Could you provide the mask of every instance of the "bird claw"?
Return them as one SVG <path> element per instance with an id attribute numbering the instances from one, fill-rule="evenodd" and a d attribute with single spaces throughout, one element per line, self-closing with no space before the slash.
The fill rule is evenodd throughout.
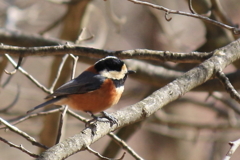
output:
<path id="1" fill-rule="evenodd" d="M 116 118 L 112 116 L 105 112 L 102 112 L 102 115 L 104 115 L 100 117 L 96 116 L 90 112 L 86 112 L 89 113 L 90 113 L 90 115 L 94 118 L 90 120 L 85 124 L 86 129 L 87 128 L 90 128 L 92 131 L 92 135 L 95 135 L 97 130 L 96 126 L 93 122 L 99 121 L 100 122 L 106 122 L 104 123 L 108 122 L 110 123 L 110 127 L 111 127 L 115 124 L 118 125 L 118 122 Z"/>
<path id="2" fill-rule="evenodd" d="M 96 116 L 90 112 L 87 112 L 94 118 L 90 120 L 86 123 L 85 127 L 90 127 L 91 123 L 98 121 L 101 122 L 109 122 L 111 127 L 115 124 L 118 125 L 118 123 L 117 119 L 106 112 L 102 111 L 104 112 L 101 112 L 103 116 L 97 117 L 99 116 Z"/>
<path id="3" fill-rule="evenodd" d="M 108 119 L 111 127 L 115 124 L 118 125 L 118 120 L 117 119 L 106 112 L 102 111 L 104 112 L 102 112 L 103 116 L 99 118 L 104 118 Z"/>

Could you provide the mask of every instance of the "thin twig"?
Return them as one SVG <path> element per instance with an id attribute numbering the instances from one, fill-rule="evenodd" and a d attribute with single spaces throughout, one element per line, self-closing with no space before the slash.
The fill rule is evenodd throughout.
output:
<path id="1" fill-rule="evenodd" d="M 231 145 L 230 149 L 226 155 L 223 159 L 224 160 L 230 160 L 231 157 L 240 145 L 240 139 L 238 139 L 238 140 L 230 142 L 229 143 L 230 147 Z"/>
<path id="2" fill-rule="evenodd" d="M 143 121 L 139 122 L 129 125 L 120 129 L 115 133 L 113 133 L 117 136 L 111 137 L 112 139 L 107 146 L 106 148 L 105 146 L 104 152 L 102 154 L 108 157 L 113 157 L 118 154 L 118 153 L 122 147 L 121 142 L 124 141 L 126 142 L 132 136 L 141 128 L 141 125 Z M 118 138 L 118 137 L 122 140 L 118 143 L 115 142 L 118 141 L 118 139 L 114 139 L 115 137 Z M 133 153 L 129 152 L 130 155 Z M 128 153 L 128 150 L 124 150 L 127 151 Z"/>
<path id="3" fill-rule="evenodd" d="M 52 46 L 30 47 L 23 47 L 4 45 L 0 45 L 0 55 L 3 54 L 8 53 L 12 55 L 19 55 L 19 53 L 24 53 L 24 56 L 45 56 L 49 55 L 53 56 L 58 55 L 64 55 L 67 53 L 71 53 L 75 55 L 84 56 L 95 58 L 102 58 L 111 55 L 116 56 L 123 59 L 132 58 L 147 60 L 162 61 L 168 61 L 180 63 L 197 63 L 202 62 L 207 59 L 211 57 L 213 54 L 213 52 L 196 52 L 184 53 L 178 52 L 162 51 L 143 49 L 139 49 L 120 51 L 112 51 L 92 48 L 84 47 L 82 47 L 78 45 L 73 45 L 66 44 L 62 45 Z"/>
<path id="4" fill-rule="evenodd" d="M 147 2 L 136 0 L 127 0 L 136 4 L 138 4 L 145 5 L 153 8 L 167 12 L 169 14 L 175 14 L 187 16 L 192 17 L 206 21 L 210 23 L 224 28 L 229 30 L 233 32 L 233 34 L 240 34 L 240 29 L 235 27 L 230 26 L 226 24 L 214 20 L 202 15 L 190 13 L 185 12 L 176 10 L 172 10 L 162 6 L 157 5 Z"/>
<path id="5" fill-rule="evenodd" d="M 19 54 L 19 57 L 18 62 L 14 69 L 15 70 L 8 72 L 10 71 L 5 70 L 5 73 L 11 75 L 15 74 L 16 72 L 19 68 L 21 66 L 24 55 L 23 54 Z M 2 45 L 3 45 L 3 44 L 2 43 Z"/>
<path id="6" fill-rule="evenodd" d="M 165 12 L 165 17 L 166 21 L 171 21 L 172 19 L 172 17 L 167 17 L 169 16 L 169 12 Z"/>
<path id="7" fill-rule="evenodd" d="M 130 154 L 137 160 L 145 160 L 141 157 L 130 147 L 122 140 L 113 133 L 111 131 L 108 135 L 112 138 L 113 138 L 113 141 L 114 139 L 116 143 L 117 143 L 125 150 Z"/>
<path id="8" fill-rule="evenodd" d="M 197 13 L 194 9 L 192 5 L 192 0 L 188 0 L 188 3 L 190 11 L 194 14 L 198 14 Z M 208 17 L 211 15 L 212 11 L 211 10 L 207 10 L 209 11 L 203 14 L 200 15 Z"/>
<path id="9" fill-rule="evenodd" d="M 86 38 L 82 38 L 84 32 L 86 32 L 86 28 L 82 28 L 78 37 L 76 41 L 75 40 L 75 44 L 81 44 L 81 42 L 93 39 L 94 37 L 95 36 L 91 33 L 90 32 L 91 35 L 90 36 Z"/>
<path id="10" fill-rule="evenodd" d="M 15 69 L 11 71 L 4 70 L 5 73 L 9 75 L 12 75 L 16 73 L 17 71 L 17 69 Z"/>
<path id="11" fill-rule="evenodd" d="M 211 0 L 212 5 L 212 9 L 214 13 L 215 11 L 215 14 L 219 17 L 222 22 L 229 25 L 236 26 L 236 24 L 235 24 L 230 20 L 226 14 L 226 13 L 222 6 L 221 5 L 220 1 L 218 0 Z"/>
<path id="12" fill-rule="evenodd" d="M 122 140 L 113 133 L 111 131 L 108 135 L 117 143 L 125 150 L 131 155 L 135 158 L 141 160 L 143 160 L 143 158 L 142 158 L 130 147 Z M 89 122 L 88 121 L 87 119 L 81 116 L 70 110 L 67 110 L 67 114 L 68 113 L 72 116 L 76 118 L 85 123 Z"/>
<path id="13" fill-rule="evenodd" d="M 6 112 L 15 105 L 18 100 L 19 100 L 20 92 L 20 87 L 21 86 L 17 85 L 17 93 L 12 103 L 10 104 L 6 107 L 2 109 L 0 109 L 0 113 L 2 113 Z"/>
<path id="14" fill-rule="evenodd" d="M 64 109 L 61 115 L 60 114 L 60 118 L 58 132 L 56 140 L 56 143 L 55 144 L 59 143 L 60 139 L 61 139 L 62 131 L 63 124 L 64 120 L 64 118 L 68 109 L 68 108 L 67 104 L 64 108 Z"/>
<path id="15" fill-rule="evenodd" d="M 59 66 L 56 77 L 55 77 L 54 81 L 49 89 L 52 94 L 53 92 L 53 91 L 61 74 L 63 67 L 69 55 L 67 54 L 63 56 L 62 59 L 62 60 Z"/>
<path id="16" fill-rule="evenodd" d="M 91 153 L 92 153 L 98 157 L 105 160 L 122 160 L 124 157 L 126 153 L 124 152 L 122 156 L 118 159 L 109 158 L 101 155 L 101 154 L 95 151 L 88 146 L 85 148 Z"/>
<path id="17" fill-rule="evenodd" d="M 192 4 L 192 0 L 189 0 L 188 3 L 190 11 L 194 14 L 196 14 L 196 12 L 193 7 Z"/>
<path id="18" fill-rule="evenodd" d="M 27 154 L 31 156 L 32 157 L 37 158 L 40 156 L 38 155 L 37 155 L 31 152 L 26 149 L 21 145 L 20 146 L 16 145 L 11 142 L 10 142 L 7 140 L 1 137 L 0 136 L 0 140 L 5 143 L 9 145 L 11 147 L 18 149 Z"/>
<path id="19" fill-rule="evenodd" d="M 72 54 L 69 55 L 73 58 L 73 66 L 72 70 L 71 79 L 74 79 L 76 71 L 76 70 L 78 59 L 80 57 L 76 56 L 75 56 Z"/>
<path id="20" fill-rule="evenodd" d="M 66 113 L 68 110 L 68 106 L 65 106 L 63 111 L 61 115 L 60 116 L 59 125 L 58 132 L 56 140 L 56 143 L 55 144 L 59 143 L 61 138 L 62 133 L 62 129 L 64 121 L 64 116 L 65 118 Z M 54 88 L 57 82 L 57 81 L 59 78 L 62 71 L 62 69 L 67 59 L 68 58 L 69 54 L 66 54 L 62 59 L 62 61 L 59 67 L 57 75 L 51 88 L 50 89 L 52 92 Z M 75 74 L 77 62 L 78 60 L 78 56 L 75 57 L 74 55 L 70 54 L 70 55 L 74 60 L 73 63 L 73 67 L 72 72 L 71 79 L 73 79 Z"/>
<path id="21" fill-rule="evenodd" d="M 37 81 L 33 76 L 28 73 L 21 67 L 19 67 L 19 71 L 22 73 L 28 78 L 41 89 L 45 92 L 47 93 L 51 93 L 49 92 L 51 91 Z M 18 66 L 17 65 L 15 61 L 11 58 L 12 57 L 7 54 L 5 54 L 5 55 L 14 67 Z"/>
<path id="22" fill-rule="evenodd" d="M 213 98 L 220 101 L 224 104 L 229 107 L 233 110 L 238 114 L 240 114 L 240 109 L 237 105 L 233 103 L 232 99 L 227 98 L 226 96 L 224 97 L 221 93 L 217 92 L 214 92 L 212 95 Z"/>
<path id="23" fill-rule="evenodd" d="M 6 80 L 2 85 L 1 87 L 4 88 L 7 86 L 7 83 L 8 85 L 11 80 L 13 76 L 14 75 L 9 75 Z"/>
<path id="24" fill-rule="evenodd" d="M 85 123 L 86 123 L 88 122 L 88 118 L 87 120 L 86 118 L 81 116 L 73 111 L 69 109 L 67 111 L 68 115 L 69 114 L 75 118 Z"/>
<path id="25" fill-rule="evenodd" d="M 233 99 L 235 99 L 239 104 L 240 102 L 240 96 L 239 94 L 234 88 L 229 80 L 222 71 L 218 70 L 220 71 L 217 71 L 216 75 L 219 80 L 221 81 L 224 86 L 226 90 L 230 95 Z M 239 114 L 240 109 L 238 109 L 239 111 L 236 110 Z"/>
<path id="26" fill-rule="evenodd" d="M 2 80 L 3 75 L 5 72 L 5 68 L 7 67 L 8 63 L 8 59 L 6 57 L 2 56 L 0 60 L 0 79 Z M 1 84 L 0 87 L 2 87 Z M 8 77 L 10 77 L 9 75 Z"/>
<path id="27" fill-rule="evenodd" d="M 38 113 L 28 114 L 24 116 L 18 117 L 7 121 L 13 125 L 15 125 L 25 121 L 25 120 L 36 117 L 43 115 L 47 115 L 49 114 L 58 112 L 63 110 L 62 106 L 61 108 L 53 109 L 48 110 L 39 112 Z M 0 129 L 3 129 L 7 127 L 5 127 L 0 127 Z"/>
<path id="28" fill-rule="evenodd" d="M 6 126 L 7 128 L 21 136 L 30 142 L 34 145 L 45 149 L 47 149 L 49 148 L 44 145 L 38 142 L 32 137 L 30 136 L 26 133 L 20 130 L 16 127 L 10 124 L 6 121 L 0 117 L 0 122 Z"/>

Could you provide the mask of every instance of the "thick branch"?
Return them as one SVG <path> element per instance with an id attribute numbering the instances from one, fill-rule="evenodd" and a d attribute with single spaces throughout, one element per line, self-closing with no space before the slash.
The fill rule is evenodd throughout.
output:
<path id="1" fill-rule="evenodd" d="M 143 100 L 131 106 L 119 110 L 111 115 L 115 117 L 118 121 L 118 126 L 114 125 L 111 128 L 109 124 L 101 122 L 97 122 L 94 124 L 96 127 L 96 134 L 94 135 L 91 134 L 92 132 L 90 128 L 86 128 L 80 133 L 68 138 L 64 141 L 52 147 L 46 151 L 41 154 L 39 160 L 58 159 L 62 159 L 66 158 L 75 153 L 85 149 L 88 146 L 110 132 L 116 129 L 130 124 L 144 119 L 148 117 L 168 103 L 177 99 L 195 87 L 203 83 L 212 77 L 215 73 L 217 71 L 224 68 L 240 57 L 240 52 L 235 48 L 240 48 L 240 42 L 236 41 L 223 48 L 215 51 L 214 56 L 204 62 L 198 66 L 187 72 L 182 76 L 178 78 L 164 87 L 156 91 L 151 95 Z"/>

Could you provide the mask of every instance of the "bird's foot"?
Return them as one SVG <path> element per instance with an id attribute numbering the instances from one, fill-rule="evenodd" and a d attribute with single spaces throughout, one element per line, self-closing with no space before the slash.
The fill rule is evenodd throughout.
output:
<path id="1" fill-rule="evenodd" d="M 92 112 L 87 111 L 87 113 L 89 113 L 93 119 L 89 120 L 86 124 L 86 127 L 88 127 L 92 124 L 91 123 L 96 121 L 103 122 L 109 122 L 111 127 L 115 124 L 118 124 L 118 122 L 116 118 L 110 115 L 106 112 L 102 111 L 104 112 L 101 112 L 103 116 L 97 117 L 99 116 L 95 116 Z"/>
<path id="2" fill-rule="evenodd" d="M 103 116 L 99 118 L 104 118 L 108 119 L 111 127 L 115 124 L 118 125 L 118 120 L 117 119 L 106 112 L 102 111 L 104 112 L 102 112 Z"/>

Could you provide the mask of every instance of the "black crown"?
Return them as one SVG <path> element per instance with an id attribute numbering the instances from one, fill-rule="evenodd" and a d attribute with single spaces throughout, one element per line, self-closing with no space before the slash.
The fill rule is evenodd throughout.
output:
<path id="1" fill-rule="evenodd" d="M 124 62 L 119 59 L 115 57 L 107 57 L 107 58 L 100 60 L 97 62 L 96 61 L 95 68 L 98 72 L 101 71 L 105 70 L 106 69 L 108 71 L 121 71 L 122 67 L 124 64 Z"/>

